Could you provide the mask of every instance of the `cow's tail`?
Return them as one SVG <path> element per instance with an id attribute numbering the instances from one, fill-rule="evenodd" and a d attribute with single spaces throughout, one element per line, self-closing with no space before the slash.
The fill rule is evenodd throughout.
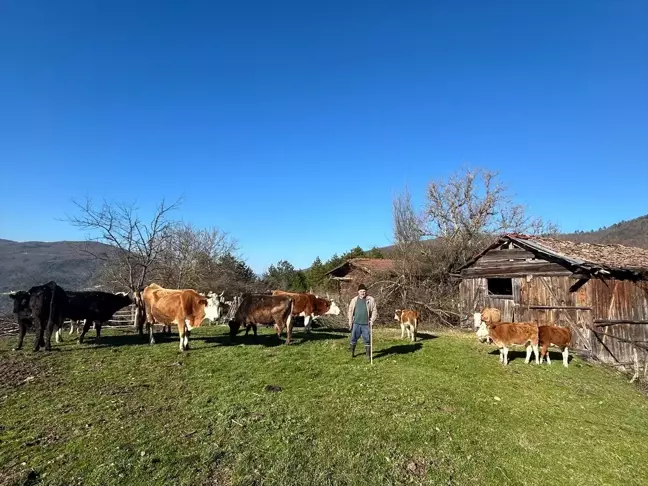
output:
<path id="1" fill-rule="evenodd" d="M 293 298 L 289 298 L 289 304 L 287 308 L 287 310 L 285 314 L 286 317 L 284 318 L 286 322 L 287 336 L 289 342 L 292 335 L 292 316 L 294 305 L 294 300 Z"/>
<path id="2" fill-rule="evenodd" d="M 51 288 L 51 296 L 49 312 L 46 330 L 49 329 L 54 330 L 54 313 L 56 309 L 55 302 L 56 286 L 57 286 L 55 282 L 51 282 L 50 286 Z"/>

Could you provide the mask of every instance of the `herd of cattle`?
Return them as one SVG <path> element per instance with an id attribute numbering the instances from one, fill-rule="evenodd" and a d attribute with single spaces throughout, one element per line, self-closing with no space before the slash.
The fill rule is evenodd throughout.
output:
<path id="1" fill-rule="evenodd" d="M 227 314 L 231 316 L 228 322 L 232 339 L 244 327 L 246 336 L 251 328 L 256 338 L 258 325 L 273 325 L 278 339 L 286 329 L 286 345 L 291 343 L 294 316 L 303 316 L 306 332 L 310 331 L 314 317 L 340 314 L 340 309 L 333 301 L 308 293 L 298 293 L 276 290 L 269 294 L 244 294 L 227 303 L 222 294 L 210 293 L 203 295 L 192 289 L 167 289 L 152 283 L 139 292 L 113 293 L 98 291 L 68 291 L 51 281 L 46 284 L 10 294 L 14 302 L 13 312 L 18 317 L 19 339 L 15 349 L 21 349 L 26 331 L 33 328 L 36 334 L 33 351 L 38 351 L 41 346 L 50 351 L 52 332 L 59 343 L 64 320 L 71 320 L 73 327 L 80 322 L 84 323 L 79 339 L 80 344 L 93 323 L 99 340 L 102 324 L 110 320 L 117 311 L 134 303 L 137 314 L 135 321 L 140 335 L 144 335 L 145 324 L 150 344 L 154 344 L 154 324 L 162 325 L 165 332 L 170 333 L 172 324 L 177 326 L 180 342 L 179 348 L 182 352 L 188 349 L 191 330 L 200 326 L 205 319 L 216 320 Z M 540 364 L 545 358 L 551 363 L 547 350 L 552 344 L 562 350 L 564 367 L 568 367 L 568 350 L 572 337 L 570 329 L 545 324 L 501 322 L 499 309 L 487 308 L 473 315 L 477 338 L 482 342 L 491 342 L 499 348 L 501 364 L 508 365 L 508 349 L 516 344 L 527 347 L 525 363 L 530 363 L 531 352 L 535 353 L 535 363 Z M 401 326 L 401 337 L 415 341 L 419 318 L 417 311 L 396 309 L 394 318 Z M 233 307 L 233 313 L 227 313 L 228 307 Z"/>
<path id="2" fill-rule="evenodd" d="M 170 332 L 171 325 L 177 325 L 181 351 L 188 349 L 190 331 L 199 326 L 206 318 L 219 320 L 229 305 L 236 305 L 234 316 L 229 320 L 230 334 L 233 338 L 243 326 L 246 330 L 246 336 L 251 328 L 257 337 L 257 325 L 273 325 L 279 340 L 285 328 L 287 336 L 285 343 L 289 345 L 292 337 L 293 317 L 303 316 L 306 330 L 310 331 L 313 318 L 325 315 L 338 315 L 340 310 L 334 302 L 308 293 L 292 293 L 276 290 L 271 294 L 243 294 L 231 302 L 225 302 L 222 294 L 210 293 L 206 296 L 192 289 L 166 289 L 154 283 L 149 285 L 139 292 L 113 293 L 98 291 L 67 291 L 51 280 L 46 284 L 33 287 L 27 291 L 10 293 L 19 328 L 19 340 L 15 349 L 21 349 L 26 331 L 32 328 L 36 331 L 34 350 L 44 347 L 47 351 L 51 349 L 51 337 L 53 333 L 59 342 L 64 321 L 70 319 L 73 327 L 80 321 L 85 322 L 79 337 L 80 344 L 93 323 L 99 340 L 102 325 L 113 317 L 115 312 L 134 303 L 138 314 L 135 320 L 140 334 L 146 325 L 151 345 L 155 342 L 153 332 L 154 324 L 162 324 L 165 332 Z"/>

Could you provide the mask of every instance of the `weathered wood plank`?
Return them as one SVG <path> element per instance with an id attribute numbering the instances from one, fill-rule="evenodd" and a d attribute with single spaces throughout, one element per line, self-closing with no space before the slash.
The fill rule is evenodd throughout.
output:
<path id="1" fill-rule="evenodd" d="M 603 327 L 615 325 L 620 324 L 643 325 L 648 325 L 648 320 L 622 320 L 624 319 L 619 320 L 599 319 L 594 320 L 595 327 Z"/>
<path id="2" fill-rule="evenodd" d="M 472 267 L 462 270 L 461 274 L 463 278 L 486 277 L 500 277 L 521 276 L 541 274 L 561 276 L 571 276 L 572 272 L 559 265 L 550 263 L 520 263 L 510 262 L 503 265 L 494 265 L 487 267 Z"/>
<path id="3" fill-rule="evenodd" d="M 580 306 L 558 305 L 529 305 L 525 307 L 527 307 L 530 309 L 538 309 L 551 310 L 555 309 L 568 310 L 586 310 L 591 311 L 593 307 Z"/>

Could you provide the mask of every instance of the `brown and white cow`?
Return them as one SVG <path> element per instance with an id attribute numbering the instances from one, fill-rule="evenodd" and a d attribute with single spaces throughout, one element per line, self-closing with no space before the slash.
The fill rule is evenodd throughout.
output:
<path id="1" fill-rule="evenodd" d="M 150 337 L 150 343 L 154 345 L 153 330 L 153 323 L 160 323 L 166 325 L 176 324 L 178 328 L 180 341 L 180 351 L 187 351 L 190 333 L 192 329 L 200 326 L 205 317 L 205 308 L 208 303 L 206 297 L 191 289 L 165 289 L 156 284 L 151 284 L 143 290 L 142 297 L 146 310 L 146 319 Z"/>
<path id="2" fill-rule="evenodd" d="M 404 310 L 396 309 L 394 319 L 399 322 L 401 329 L 401 339 L 404 338 L 405 332 L 407 332 L 407 339 L 410 339 L 410 333 L 411 335 L 411 340 L 413 343 L 416 339 L 416 335 L 418 324 L 418 320 L 419 316 L 417 311 L 413 310 L 405 309 Z"/>
<path id="3" fill-rule="evenodd" d="M 289 292 L 277 289 L 271 293 L 276 296 L 282 295 L 291 297 L 294 301 L 292 316 L 304 316 L 304 325 L 306 332 L 310 332 L 312 321 L 316 317 L 324 315 L 339 315 L 340 311 L 339 307 L 332 301 L 318 297 L 310 293 L 301 293 Z"/>
<path id="4" fill-rule="evenodd" d="M 539 364 L 538 353 L 538 327 L 532 323 L 508 323 L 488 324 L 482 322 L 476 336 L 482 343 L 490 339 L 499 348 L 500 354 L 500 362 L 504 365 L 508 365 L 508 350 L 511 345 L 521 345 L 526 347 L 526 356 L 525 363 L 529 363 L 532 351 L 534 352 L 536 364 Z"/>
<path id="5" fill-rule="evenodd" d="M 568 368 L 568 349 L 570 345 L 572 337 L 571 329 L 552 325 L 540 325 L 538 328 L 538 336 L 540 348 L 540 364 L 546 355 L 547 363 L 551 364 L 550 358 L 547 351 L 550 345 L 554 345 L 561 349 L 563 360 L 563 365 Z"/>
<path id="6" fill-rule="evenodd" d="M 257 325 L 273 325 L 279 340 L 285 327 L 287 330 L 287 339 L 285 344 L 289 344 L 292 336 L 292 328 L 291 323 L 293 311 L 294 301 L 290 296 L 275 296 L 264 294 L 244 294 L 233 319 L 229 321 L 230 333 L 230 337 L 234 338 L 242 325 L 246 330 L 246 336 L 251 328 L 253 329 L 255 338 L 257 335 Z"/>

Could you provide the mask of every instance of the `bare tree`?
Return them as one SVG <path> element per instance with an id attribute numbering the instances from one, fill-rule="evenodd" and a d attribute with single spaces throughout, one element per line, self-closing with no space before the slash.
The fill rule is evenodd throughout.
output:
<path id="1" fill-rule="evenodd" d="M 393 201 L 395 256 L 399 269 L 399 277 L 392 282 L 393 291 L 399 295 L 402 304 L 415 303 L 434 315 L 438 320 L 449 324 L 453 322 L 457 283 L 452 277 L 452 271 L 486 246 L 493 238 L 502 233 L 514 232 L 536 234 L 548 234 L 557 232 L 555 225 L 529 216 L 524 206 L 515 203 L 507 188 L 497 180 L 497 174 L 484 169 L 463 169 L 453 174 L 446 180 L 431 180 L 427 190 L 427 202 L 420 215 L 416 214 L 407 190 Z"/>
<path id="2" fill-rule="evenodd" d="M 165 240 L 172 224 L 168 218 L 168 214 L 179 207 L 180 201 L 168 205 L 164 200 L 159 203 L 149 223 L 142 221 L 135 206 L 122 203 L 109 203 L 105 201 L 100 205 L 94 205 L 89 198 L 81 203 L 73 201 L 79 213 L 68 217 L 67 221 L 78 228 L 88 231 L 87 240 L 103 242 L 113 247 L 113 251 L 106 254 L 100 254 L 88 249 L 83 250 L 98 259 L 104 261 L 104 281 L 108 281 L 115 287 L 124 287 L 134 291 L 141 290 L 150 272 L 165 247 Z"/>
<path id="3" fill-rule="evenodd" d="M 218 265 L 221 259 L 237 251 L 237 244 L 227 233 L 217 228 L 201 230 L 188 223 L 177 223 L 168 227 L 162 240 L 162 247 L 156 267 L 162 285 L 171 288 L 193 288 L 203 291 L 210 290 L 210 285 L 218 271 Z"/>

